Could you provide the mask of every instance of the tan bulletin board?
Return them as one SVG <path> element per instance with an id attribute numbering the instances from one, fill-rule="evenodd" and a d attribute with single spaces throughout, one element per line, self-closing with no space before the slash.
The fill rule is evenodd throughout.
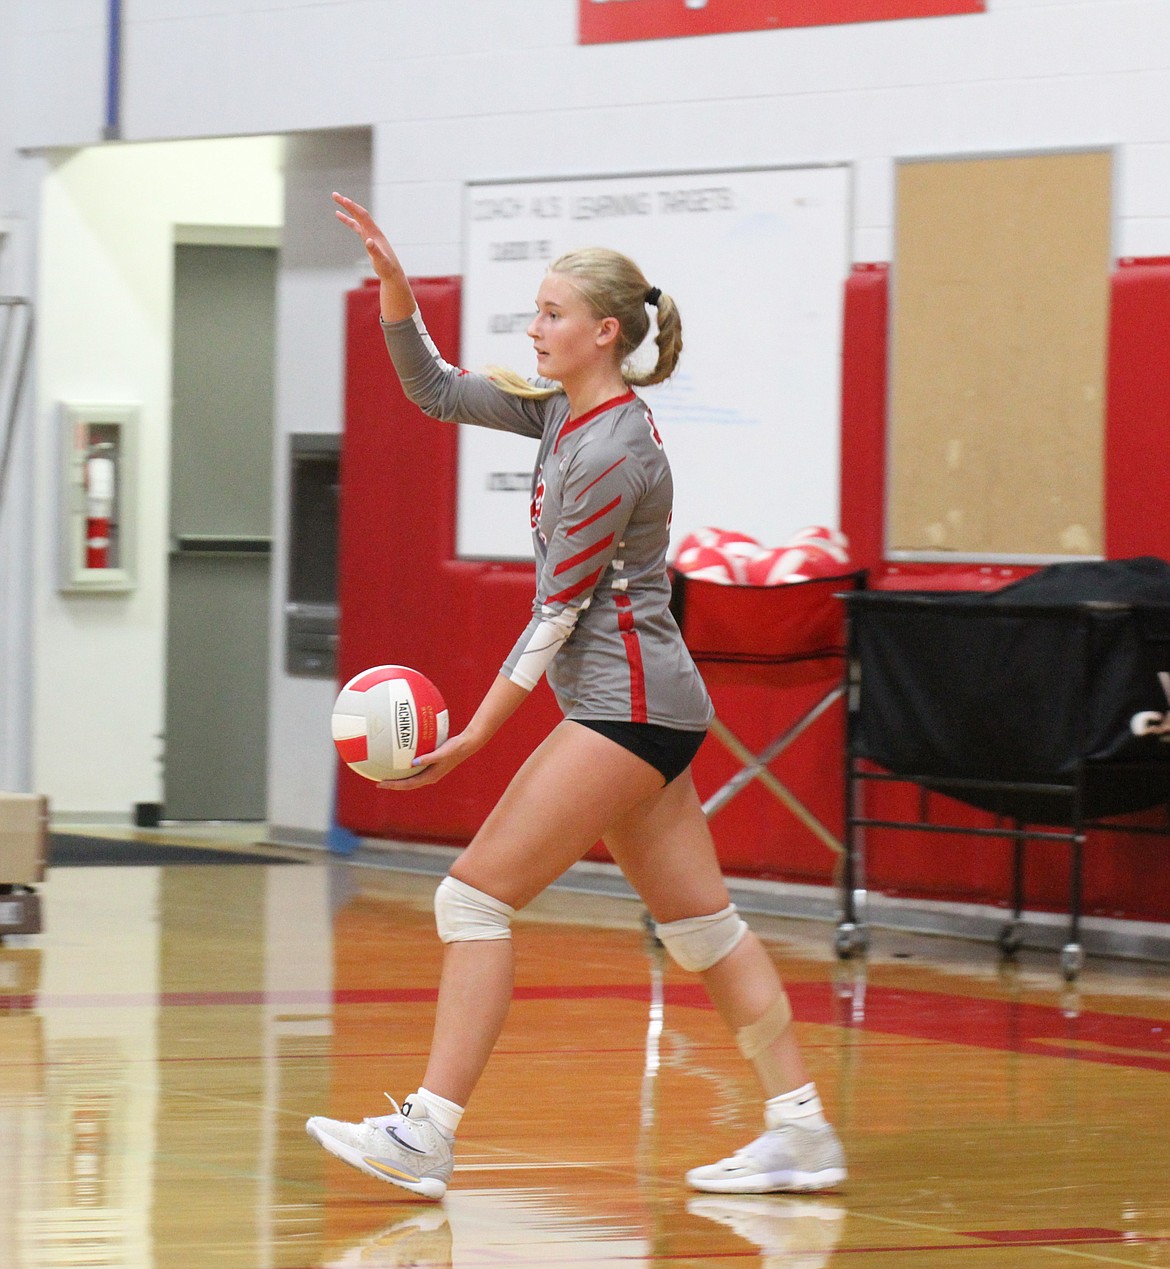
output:
<path id="1" fill-rule="evenodd" d="M 899 163 L 891 315 L 887 552 L 892 558 L 922 556 L 1053 558 L 1103 554 L 1103 456 L 1109 283 L 1112 260 L 1112 152 L 1101 151 Z"/>

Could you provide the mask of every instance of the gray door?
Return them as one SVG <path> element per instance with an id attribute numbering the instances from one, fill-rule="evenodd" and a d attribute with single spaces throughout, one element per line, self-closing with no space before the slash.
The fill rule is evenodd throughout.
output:
<path id="1" fill-rule="evenodd" d="M 164 749 L 164 815 L 179 820 L 259 820 L 265 817 L 267 689 L 268 665 L 276 251 L 270 248 L 179 245 L 175 257 L 171 505 L 172 547 L 168 571 L 167 674 Z"/>

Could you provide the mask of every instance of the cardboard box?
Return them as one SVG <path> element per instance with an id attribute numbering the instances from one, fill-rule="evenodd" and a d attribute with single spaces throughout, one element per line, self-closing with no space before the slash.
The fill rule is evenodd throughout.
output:
<path id="1" fill-rule="evenodd" d="M 0 1016 L 0 1098 L 40 1094 L 44 1092 L 44 1062 L 45 1058 L 44 1025 L 42 1017 L 34 1013 L 19 1013 Z"/>
<path id="2" fill-rule="evenodd" d="M 0 793 L 0 885 L 30 885 L 41 882 L 44 877 L 48 830 L 48 805 L 45 796 L 29 794 Z"/>

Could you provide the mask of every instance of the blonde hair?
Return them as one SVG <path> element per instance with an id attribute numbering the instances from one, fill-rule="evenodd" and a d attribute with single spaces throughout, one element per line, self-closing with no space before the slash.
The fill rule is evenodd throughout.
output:
<path id="1" fill-rule="evenodd" d="M 565 253 L 550 265 L 548 272 L 566 277 L 576 288 L 599 318 L 615 317 L 619 324 L 618 350 L 622 363 L 622 377 L 630 386 L 643 387 L 666 381 L 675 370 L 683 347 L 681 318 L 672 297 L 656 288 L 652 289 L 638 266 L 627 256 L 608 248 L 583 248 Z M 487 373 L 502 390 L 512 395 L 542 399 L 553 395 L 562 389 L 537 387 L 513 371 L 492 366 Z M 658 350 L 655 365 L 645 372 L 637 373 L 628 362 L 649 334 L 650 326 L 648 304 L 655 304 L 658 332 L 654 341 Z"/>

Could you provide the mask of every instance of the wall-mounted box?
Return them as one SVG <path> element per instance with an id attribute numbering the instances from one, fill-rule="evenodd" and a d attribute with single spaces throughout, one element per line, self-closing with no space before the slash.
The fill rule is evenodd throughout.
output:
<path id="1" fill-rule="evenodd" d="M 324 434 L 294 434 L 290 438 L 289 495 L 289 543 L 286 614 L 286 673 L 301 677 L 332 678 L 336 675 L 338 633 L 337 566 L 340 483 L 340 435 Z"/>
<path id="2" fill-rule="evenodd" d="M 62 508 L 63 532 L 60 591 L 77 593 L 96 592 L 124 593 L 134 588 L 134 557 L 136 450 L 139 407 L 126 404 L 63 403 L 61 407 L 63 442 L 63 489 Z"/>

